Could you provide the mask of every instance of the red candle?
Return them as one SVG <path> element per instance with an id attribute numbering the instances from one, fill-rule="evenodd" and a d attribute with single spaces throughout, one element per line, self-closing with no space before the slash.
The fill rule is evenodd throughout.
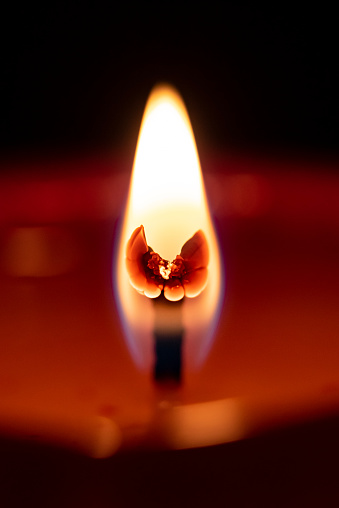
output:
<path id="1" fill-rule="evenodd" d="M 198 366 L 184 360 L 182 383 L 175 388 L 156 385 L 149 368 L 134 362 L 123 331 L 111 282 L 111 260 L 117 237 L 116 228 L 127 193 L 129 174 L 121 172 L 121 162 L 104 159 L 69 162 L 67 173 L 59 171 L 62 163 L 40 164 L 25 177 L 19 167 L 1 179 L 0 331 L 2 346 L 0 361 L 0 428 L 4 434 L 39 439 L 75 448 L 95 457 L 109 456 L 119 449 L 143 445 L 182 448 L 215 444 L 241 439 L 267 429 L 337 412 L 339 400 L 337 291 L 339 272 L 337 267 L 339 210 L 337 199 L 339 180 L 328 165 L 310 166 L 308 161 L 279 161 L 224 156 L 205 160 L 206 192 L 217 227 L 227 283 L 219 323 L 212 345 Z"/>

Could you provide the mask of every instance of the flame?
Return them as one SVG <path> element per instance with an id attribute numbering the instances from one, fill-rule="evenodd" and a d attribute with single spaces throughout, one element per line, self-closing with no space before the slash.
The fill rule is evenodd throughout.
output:
<path id="1" fill-rule="evenodd" d="M 131 352 L 136 362 L 141 366 L 149 366 L 152 361 L 154 316 L 154 307 L 150 299 L 140 294 L 131 286 L 125 264 L 126 246 L 133 232 L 140 225 L 144 226 L 148 245 L 163 258 L 172 261 L 180 252 L 182 247 L 198 230 L 202 230 L 206 238 L 209 252 L 208 278 L 206 287 L 198 297 L 183 299 L 183 324 L 185 331 L 186 362 L 200 363 L 208 351 L 220 308 L 222 297 L 222 273 L 219 249 L 205 193 L 203 179 L 193 132 L 185 106 L 178 92 L 168 85 L 158 85 L 153 89 L 147 102 L 141 126 L 133 168 L 128 198 L 120 236 L 115 269 L 119 307 Z"/>

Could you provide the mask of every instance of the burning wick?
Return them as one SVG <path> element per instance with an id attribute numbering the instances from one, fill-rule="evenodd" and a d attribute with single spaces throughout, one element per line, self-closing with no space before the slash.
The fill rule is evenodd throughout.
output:
<path id="1" fill-rule="evenodd" d="M 136 228 L 128 242 L 126 252 L 126 264 L 131 285 L 140 293 L 150 298 L 154 298 L 157 317 L 154 331 L 155 347 L 155 357 L 154 376 L 156 381 L 161 381 L 169 379 L 179 382 L 181 378 L 182 355 L 181 354 L 184 331 L 181 321 L 181 304 L 184 296 L 191 298 L 198 296 L 203 290 L 207 284 L 209 254 L 207 242 L 204 234 L 200 229 L 183 246 L 179 255 L 171 262 L 164 259 L 150 247 L 147 244 L 144 228 L 142 225 Z"/>
<path id="2" fill-rule="evenodd" d="M 126 254 L 126 265 L 131 285 L 140 293 L 150 298 L 157 298 L 163 292 L 166 299 L 170 301 L 179 301 L 184 297 L 193 298 L 199 295 L 206 286 L 208 273 L 207 267 L 209 259 L 208 245 L 204 234 L 200 229 L 183 246 L 179 255 L 171 262 L 164 259 L 150 247 L 147 244 L 144 228 L 142 225 L 134 230 L 127 245 Z"/>
<path id="3" fill-rule="evenodd" d="M 218 242 L 210 212 L 193 131 L 185 105 L 179 93 L 170 85 L 160 83 L 151 91 L 142 120 L 136 150 L 114 267 L 114 283 L 117 293 L 117 301 L 128 348 L 138 368 L 145 369 L 154 368 L 154 380 L 159 381 L 167 371 L 169 379 L 179 379 L 181 372 L 188 372 L 201 366 L 211 347 L 221 308 L 223 289 L 223 270 Z"/>

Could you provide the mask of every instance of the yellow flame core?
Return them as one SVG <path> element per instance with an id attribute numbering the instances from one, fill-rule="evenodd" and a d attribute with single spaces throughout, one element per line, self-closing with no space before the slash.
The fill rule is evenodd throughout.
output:
<path id="1" fill-rule="evenodd" d="M 117 288 L 123 319 L 127 324 L 130 346 L 140 364 L 145 364 L 144 360 L 140 361 L 144 354 L 149 335 L 152 335 L 153 308 L 147 298 L 139 294 L 130 286 L 125 265 L 126 245 L 135 228 L 143 224 L 148 245 L 163 258 L 171 261 L 179 254 L 183 244 L 200 229 L 204 232 L 208 243 L 210 257 L 208 269 L 209 272 L 207 286 L 201 295 L 184 303 L 183 316 L 187 336 L 196 334 L 195 342 L 209 342 L 209 338 L 199 340 L 200 329 L 213 329 L 213 320 L 217 312 L 221 289 L 221 272 L 219 250 L 206 198 L 198 154 L 191 125 L 184 103 L 176 90 L 169 86 L 163 85 L 154 88 L 147 102 L 141 126 L 134 163 L 128 199 L 120 240 L 117 264 Z"/>

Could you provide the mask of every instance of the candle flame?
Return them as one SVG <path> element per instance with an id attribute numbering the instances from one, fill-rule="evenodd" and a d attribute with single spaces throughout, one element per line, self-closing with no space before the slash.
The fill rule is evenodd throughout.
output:
<path id="1" fill-rule="evenodd" d="M 138 140 L 128 198 L 120 236 L 115 271 L 119 306 L 131 353 L 138 364 L 145 367 L 150 365 L 153 347 L 152 338 L 154 319 L 154 308 L 149 298 L 157 298 L 162 290 L 168 300 L 179 300 L 185 295 L 183 307 L 183 321 L 185 332 L 185 346 L 188 350 L 187 361 L 197 364 L 204 358 L 210 346 L 222 299 L 222 272 L 218 245 L 206 197 L 201 169 L 193 132 L 185 106 L 178 92 L 168 85 L 159 85 L 152 90 L 146 106 Z M 202 247 L 204 254 L 195 265 L 190 261 L 197 243 Z M 183 276 L 177 277 L 180 257 L 183 261 Z M 154 269 L 150 277 L 146 273 L 150 265 Z M 149 255 L 155 262 L 149 263 Z"/>

